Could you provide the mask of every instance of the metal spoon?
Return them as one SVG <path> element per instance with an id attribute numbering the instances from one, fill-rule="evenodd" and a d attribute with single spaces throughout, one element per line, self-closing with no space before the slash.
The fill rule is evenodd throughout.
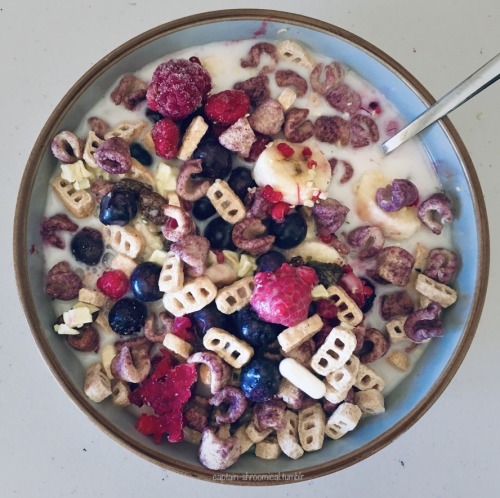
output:
<path id="1" fill-rule="evenodd" d="M 388 154 L 435 122 L 443 117 L 480 92 L 489 86 L 500 78 L 500 53 L 497 55 L 436 102 L 401 130 L 381 145 L 385 154 Z"/>

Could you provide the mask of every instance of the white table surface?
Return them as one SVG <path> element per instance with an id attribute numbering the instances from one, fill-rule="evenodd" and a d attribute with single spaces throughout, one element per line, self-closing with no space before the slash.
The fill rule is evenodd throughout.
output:
<path id="1" fill-rule="evenodd" d="M 41 128 L 56 104 L 79 76 L 110 51 L 137 34 L 164 22 L 203 11 L 246 6 L 281 9 L 316 17 L 346 29 L 374 43 L 410 70 L 437 97 L 500 51 L 500 1 L 496 0 L 364 0 L 302 0 L 204 1 L 146 0 L 1 0 L 0 5 L 0 132 L 2 152 L 0 174 L 1 223 L 3 236 L 0 248 L 0 330 L 0 497 L 161 497 L 174 492 L 188 496 L 250 497 L 257 491 L 260 496 L 416 497 L 500 497 L 499 469 L 500 449 L 500 333 L 498 325 L 499 276 L 500 226 L 499 138 L 500 126 L 500 82 L 453 113 L 451 117 L 469 150 L 481 180 L 490 217 L 492 256 L 489 291 L 480 325 L 467 357 L 447 390 L 415 426 L 382 451 L 349 469 L 314 481 L 264 489 L 237 488 L 196 481 L 162 469 L 138 457 L 106 436 L 72 404 L 51 374 L 37 351 L 18 299 L 12 263 L 11 237 L 17 190 L 28 155 Z"/>

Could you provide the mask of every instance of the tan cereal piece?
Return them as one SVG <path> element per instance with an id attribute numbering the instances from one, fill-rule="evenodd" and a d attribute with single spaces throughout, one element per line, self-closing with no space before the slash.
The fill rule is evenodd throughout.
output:
<path id="1" fill-rule="evenodd" d="M 101 402 L 106 398 L 112 394 L 110 379 L 105 374 L 100 363 L 94 363 L 88 367 L 85 378 L 84 387 L 84 391 L 88 398 L 97 403 Z"/>
<path id="2" fill-rule="evenodd" d="M 192 354 L 193 350 L 193 346 L 188 342 L 184 340 L 172 333 L 167 333 L 165 337 L 163 342 L 163 346 L 173 353 L 177 357 L 185 362 L 190 355 Z"/>
<path id="3" fill-rule="evenodd" d="M 453 289 L 443 284 L 438 282 L 423 274 L 419 274 L 417 278 L 415 288 L 419 293 L 441 305 L 444 309 L 455 303 L 457 299 L 457 292 Z"/>
<path id="4" fill-rule="evenodd" d="M 114 334 L 114 332 L 111 328 L 108 321 L 106 314 L 101 311 L 98 315 L 94 323 L 97 324 L 100 329 L 105 332 L 105 333 Z"/>
<path id="5" fill-rule="evenodd" d="M 350 387 L 346 387 L 339 389 L 333 386 L 325 381 L 326 391 L 324 395 L 325 399 L 332 403 L 340 403 L 345 400 L 350 389 Z"/>
<path id="6" fill-rule="evenodd" d="M 152 130 L 150 130 L 143 134 L 143 135 L 141 139 L 141 143 L 150 153 L 155 154 L 156 154 L 156 152 L 154 142 L 152 138 L 151 131 Z"/>
<path id="7" fill-rule="evenodd" d="M 223 329 L 212 327 L 206 333 L 203 339 L 203 344 L 206 349 L 214 352 L 225 361 L 234 368 L 239 369 L 250 360 L 254 353 L 253 348 L 245 342 L 239 339 Z"/>
<path id="8" fill-rule="evenodd" d="M 196 116 L 191 122 L 185 132 L 182 141 L 177 157 L 184 161 L 190 159 L 197 146 L 208 129 L 208 125 L 201 116 Z"/>
<path id="9" fill-rule="evenodd" d="M 414 255 L 415 261 L 413 267 L 411 271 L 410 279 L 408 285 L 410 287 L 415 287 L 416 282 L 418 275 L 424 271 L 429 252 L 429 249 L 424 245 L 420 243 L 417 243 Z"/>
<path id="10" fill-rule="evenodd" d="M 166 193 L 165 197 L 168 201 L 168 205 L 177 207 L 181 207 L 180 199 L 176 192 L 172 191 L 170 191 Z"/>
<path id="11" fill-rule="evenodd" d="M 298 412 L 298 431 L 300 443 L 302 447 L 305 451 L 315 451 L 321 449 L 324 441 L 325 427 L 326 420 L 324 411 L 320 403 L 315 403 L 310 406 Z"/>
<path id="12" fill-rule="evenodd" d="M 206 276 L 199 276 L 185 283 L 183 287 L 178 291 L 165 294 L 163 298 L 163 303 L 166 310 L 177 317 L 197 311 L 203 308 L 214 300 L 217 294 L 217 288 Z"/>
<path id="13" fill-rule="evenodd" d="M 331 298 L 338 309 L 338 317 L 340 321 L 354 327 L 363 321 L 363 313 L 350 296 L 340 286 L 332 285 L 327 290 Z"/>
<path id="14" fill-rule="evenodd" d="M 350 358 L 356 346 L 356 338 L 351 331 L 341 326 L 333 328 L 327 337 L 325 341 L 311 358 L 311 368 L 319 374 L 325 376 L 342 367 Z"/>
<path id="15" fill-rule="evenodd" d="M 210 386 L 212 382 L 212 377 L 210 369 L 206 364 L 202 363 L 199 366 L 198 375 L 198 379 L 201 383 L 205 385 Z"/>
<path id="16" fill-rule="evenodd" d="M 278 54 L 288 61 L 298 64 L 311 70 L 315 64 L 312 58 L 308 52 L 300 45 L 296 42 L 291 40 L 284 40 L 277 45 L 277 50 Z"/>
<path id="17" fill-rule="evenodd" d="M 290 410 L 285 410 L 284 427 L 277 432 L 277 441 L 282 451 L 290 458 L 295 459 L 302 457 L 304 450 L 297 440 L 299 439 L 298 432 L 298 415 Z"/>
<path id="18" fill-rule="evenodd" d="M 268 460 L 273 460 L 278 458 L 281 453 L 281 449 L 275 436 L 271 436 L 266 439 L 260 442 L 256 443 L 255 451 L 255 455 L 260 458 Z"/>
<path id="19" fill-rule="evenodd" d="M 283 378 L 280 383 L 276 396 L 284 401 L 287 406 L 292 409 L 299 409 L 303 398 L 303 394 L 301 390 L 289 381 Z"/>
<path id="20" fill-rule="evenodd" d="M 344 365 L 326 376 L 326 380 L 330 385 L 334 387 L 338 390 L 341 390 L 348 386 L 350 389 L 356 380 L 360 364 L 360 361 L 358 357 L 352 354 L 351 356 Z"/>
<path id="21" fill-rule="evenodd" d="M 365 391 L 360 391 L 355 394 L 355 399 L 354 403 L 360 408 L 363 414 L 371 415 L 372 414 L 379 414 L 385 412 L 385 407 L 384 398 L 381 392 L 376 389 L 370 389 Z"/>
<path id="22" fill-rule="evenodd" d="M 404 331 L 404 324 L 406 320 L 407 316 L 397 316 L 390 321 L 386 323 L 386 327 L 389 337 L 391 344 L 399 343 L 407 339 L 407 337 Z"/>
<path id="23" fill-rule="evenodd" d="M 224 180 L 217 179 L 208 190 L 206 195 L 210 200 L 217 212 L 223 219 L 229 223 L 234 224 L 244 219 L 246 215 L 246 210 L 244 204 Z"/>
<path id="24" fill-rule="evenodd" d="M 281 105 L 284 111 L 286 111 L 292 106 L 295 101 L 297 97 L 297 96 L 296 92 L 292 89 L 288 87 L 286 87 L 278 97 L 277 99 L 278 101 Z"/>
<path id="25" fill-rule="evenodd" d="M 405 372 L 409 370 L 410 366 L 410 359 L 408 354 L 404 351 L 397 350 L 390 353 L 387 359 L 389 363 L 399 370 Z"/>
<path id="26" fill-rule="evenodd" d="M 118 269 L 122 271 L 129 277 L 137 265 L 137 263 L 130 257 L 124 254 L 118 253 L 112 258 L 110 265 L 112 269 Z"/>
<path id="27" fill-rule="evenodd" d="M 100 144 L 104 141 L 96 135 L 94 131 L 89 131 L 85 145 L 84 149 L 83 158 L 84 162 L 90 167 L 94 169 L 100 169 L 99 165 L 95 162 L 94 154 Z"/>
<path id="28" fill-rule="evenodd" d="M 422 294 L 418 294 L 419 296 L 419 307 L 420 309 L 427 308 L 427 307 L 432 301 L 432 300 Z"/>
<path id="29" fill-rule="evenodd" d="M 280 333 L 277 338 L 280 345 L 284 353 L 288 353 L 292 350 L 298 347 L 314 336 L 323 327 L 323 323 L 319 315 L 315 314 L 304 321 L 292 327 L 287 328 Z"/>
<path id="30" fill-rule="evenodd" d="M 199 445 L 201 441 L 201 432 L 195 430 L 187 426 L 184 426 L 183 429 L 184 441 Z"/>
<path id="31" fill-rule="evenodd" d="M 238 278 L 238 276 L 232 265 L 226 262 L 222 263 L 217 263 L 210 266 L 206 269 L 205 274 L 218 288 L 221 288 L 233 284 Z"/>
<path id="32" fill-rule="evenodd" d="M 111 371 L 111 363 L 114 357 L 116 356 L 117 352 L 115 345 L 112 343 L 104 345 L 100 350 L 101 364 L 102 362 L 103 369 L 107 376 L 110 380 L 115 379 Z"/>
<path id="33" fill-rule="evenodd" d="M 258 429 L 252 421 L 248 425 L 245 430 L 248 437 L 253 443 L 257 443 L 262 441 L 272 433 L 272 429 L 268 428 L 261 431 Z"/>
<path id="34" fill-rule="evenodd" d="M 380 391 L 383 391 L 385 384 L 384 380 L 371 369 L 364 364 L 360 364 L 356 380 L 354 386 L 360 390 L 376 389 Z"/>
<path id="35" fill-rule="evenodd" d="M 154 175 L 151 170 L 144 166 L 139 162 L 136 159 L 132 158 L 132 165 L 129 171 L 123 174 L 117 176 L 121 178 L 133 179 L 149 185 L 153 187 L 155 186 L 155 179 Z"/>
<path id="36" fill-rule="evenodd" d="M 78 299 L 81 302 L 95 306 L 99 308 L 103 307 L 107 302 L 107 297 L 103 293 L 99 291 L 86 288 L 82 288 L 79 292 Z"/>
<path id="37" fill-rule="evenodd" d="M 54 191 L 67 210 L 74 216 L 78 218 L 84 218 L 90 216 L 94 211 L 96 205 L 94 197 L 87 190 L 76 190 L 73 185 L 73 184 L 65 180 L 60 176 L 59 176 L 51 180 L 51 186 Z"/>
<path id="38" fill-rule="evenodd" d="M 362 414 L 361 410 L 357 405 L 346 402 L 340 405 L 332 414 L 326 424 L 325 432 L 327 436 L 333 439 L 338 439 L 356 427 Z"/>
<path id="39" fill-rule="evenodd" d="M 141 233 L 136 229 L 130 226 L 124 226 L 110 225 L 105 227 L 105 233 L 107 241 L 115 251 L 133 259 L 137 257 L 143 249 L 144 243 L 144 239 Z"/>
<path id="40" fill-rule="evenodd" d="M 114 404 L 120 407 L 124 407 L 130 405 L 129 397 L 130 391 L 128 384 L 122 381 L 118 381 L 113 384 L 112 390 L 111 399 Z"/>
<path id="41" fill-rule="evenodd" d="M 215 300 L 218 310 L 225 314 L 231 314 L 241 309 L 250 303 L 251 296 L 254 288 L 254 283 L 253 276 L 249 276 L 238 280 L 232 284 L 219 290 Z"/>
<path id="42" fill-rule="evenodd" d="M 124 121 L 116 126 L 107 133 L 106 133 L 104 137 L 106 140 L 115 137 L 123 138 L 127 143 L 131 143 L 138 139 L 141 135 L 147 124 L 143 121 L 139 121 L 135 123 Z"/>
<path id="43" fill-rule="evenodd" d="M 250 450 L 254 444 L 254 443 L 250 438 L 247 433 L 247 427 L 243 425 L 236 430 L 234 435 L 239 439 L 241 444 L 242 450 L 242 454 Z"/>
<path id="44" fill-rule="evenodd" d="M 158 282 L 159 290 L 165 293 L 175 292 L 179 291 L 183 287 L 184 281 L 183 262 L 174 252 L 170 251 L 166 255 L 163 263 Z"/>

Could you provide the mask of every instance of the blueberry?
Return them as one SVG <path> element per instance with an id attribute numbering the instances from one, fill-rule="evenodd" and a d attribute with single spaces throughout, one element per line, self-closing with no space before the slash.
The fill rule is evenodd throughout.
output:
<path id="1" fill-rule="evenodd" d="M 241 166 L 236 168 L 232 171 L 230 176 L 227 181 L 229 186 L 242 201 L 244 201 L 249 189 L 258 186 L 255 182 L 252 177 L 250 169 Z"/>
<path id="2" fill-rule="evenodd" d="M 237 250 L 232 240 L 232 233 L 233 225 L 227 222 L 220 217 L 216 217 L 208 223 L 204 231 L 204 236 L 210 241 L 211 248 L 223 250 L 223 249 L 232 250 Z"/>
<path id="3" fill-rule="evenodd" d="M 227 177 L 231 171 L 232 165 L 232 157 L 231 152 L 220 145 L 218 141 L 212 138 L 202 140 L 194 152 L 192 158 L 202 160 L 202 171 L 198 176 L 203 178 L 216 179 L 218 178 L 223 179 Z"/>
<path id="4" fill-rule="evenodd" d="M 133 298 L 122 298 L 114 303 L 108 314 L 108 319 L 110 326 L 115 333 L 122 335 L 129 335 L 139 331 L 144 326 L 147 315 L 147 308 L 145 304 Z"/>
<path id="5" fill-rule="evenodd" d="M 269 234 L 276 236 L 275 245 L 282 249 L 290 249 L 300 244 L 305 239 L 307 231 L 307 223 L 300 213 L 294 212 L 285 217 L 284 221 L 279 222 L 272 220 L 269 226 Z"/>
<path id="6" fill-rule="evenodd" d="M 152 262 L 144 262 L 137 265 L 130 276 L 130 286 L 136 298 L 142 301 L 149 302 L 157 301 L 162 298 L 163 294 L 164 293 L 159 290 L 158 283 L 161 270 L 161 266 Z"/>
<path id="7" fill-rule="evenodd" d="M 153 123 L 155 123 L 159 121 L 164 118 L 164 116 L 158 112 L 153 110 L 149 108 L 146 108 L 146 112 L 145 113 L 147 118 Z"/>
<path id="8" fill-rule="evenodd" d="M 153 162 L 153 159 L 151 155 L 140 143 L 135 142 L 130 145 L 130 149 L 131 157 L 135 159 L 140 163 L 145 166 L 151 166 Z"/>
<path id="9" fill-rule="evenodd" d="M 277 336 L 283 329 L 283 327 L 279 325 L 270 323 L 260 320 L 254 310 L 249 305 L 234 314 L 236 327 L 236 335 L 240 338 L 254 347 L 259 348 L 267 348 L 267 346 L 276 340 Z"/>
<path id="10" fill-rule="evenodd" d="M 203 337 L 210 328 L 215 327 L 228 331 L 232 330 L 233 326 L 231 315 L 227 315 L 219 311 L 214 302 L 197 311 L 189 315 L 196 333 L 201 340 Z"/>
<path id="11" fill-rule="evenodd" d="M 195 218 L 199 220 L 205 220 L 209 218 L 217 212 L 208 197 L 205 196 L 194 202 L 192 210 L 192 213 Z"/>
<path id="12" fill-rule="evenodd" d="M 125 226 L 137 215 L 138 198 L 137 194 L 131 190 L 118 187 L 115 187 L 102 198 L 100 206 L 99 220 L 105 225 L 112 225 Z"/>
<path id="13" fill-rule="evenodd" d="M 281 253 L 274 250 L 272 250 L 260 255 L 256 260 L 257 267 L 257 271 L 262 272 L 273 272 L 279 268 L 286 260 L 285 256 Z"/>
<path id="14" fill-rule="evenodd" d="M 89 227 L 84 227 L 73 236 L 70 246 L 71 251 L 77 261 L 80 261 L 91 266 L 98 264 L 104 252 L 104 244 L 102 235 L 100 231 Z"/>
<path id="15" fill-rule="evenodd" d="M 280 376 L 277 364 L 272 361 L 265 358 L 253 358 L 249 363 L 242 368 L 240 379 L 240 387 L 246 398 L 257 402 L 268 401 L 277 393 L 280 382 Z"/>

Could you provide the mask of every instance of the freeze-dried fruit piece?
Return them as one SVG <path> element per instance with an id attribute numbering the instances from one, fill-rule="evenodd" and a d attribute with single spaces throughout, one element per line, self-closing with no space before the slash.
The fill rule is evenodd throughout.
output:
<path id="1" fill-rule="evenodd" d="M 179 128 L 170 118 L 164 118 L 157 122 L 153 127 L 151 131 L 151 136 L 154 143 L 156 154 L 161 157 L 167 159 L 173 159 L 177 156 L 179 139 Z"/>
<path id="2" fill-rule="evenodd" d="M 228 126 L 233 124 L 239 119 L 247 114 L 250 108 L 250 99 L 244 91 L 240 90 L 225 90 L 209 97 L 204 107 L 206 117 L 214 123 Z"/>

